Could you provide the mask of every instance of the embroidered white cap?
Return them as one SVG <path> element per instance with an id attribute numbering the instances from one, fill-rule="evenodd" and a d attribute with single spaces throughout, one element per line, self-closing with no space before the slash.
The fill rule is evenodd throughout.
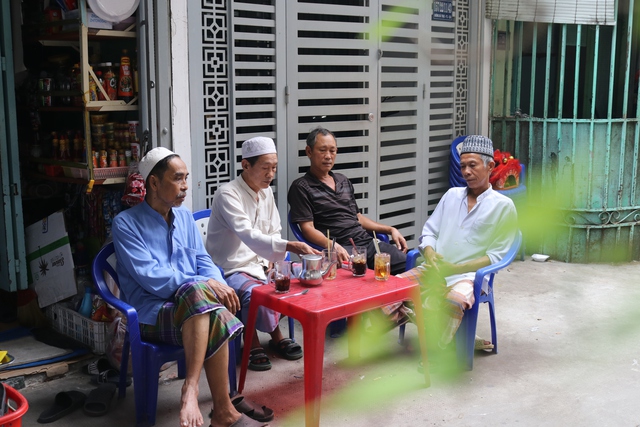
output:
<path id="1" fill-rule="evenodd" d="M 259 136 L 247 140 L 243 142 L 242 147 L 242 159 L 254 157 L 266 154 L 273 154 L 277 153 L 275 144 L 273 140 L 268 137 Z"/>
<path id="2" fill-rule="evenodd" d="M 483 154 L 493 158 L 494 152 L 492 140 L 484 136 L 480 135 L 470 135 L 465 138 L 462 144 L 460 154 L 470 153 Z"/>
<path id="3" fill-rule="evenodd" d="M 162 147 L 156 147 L 148 152 L 141 160 L 138 166 L 139 172 L 146 183 L 148 176 L 157 163 L 169 156 L 176 154 L 169 149 Z"/>

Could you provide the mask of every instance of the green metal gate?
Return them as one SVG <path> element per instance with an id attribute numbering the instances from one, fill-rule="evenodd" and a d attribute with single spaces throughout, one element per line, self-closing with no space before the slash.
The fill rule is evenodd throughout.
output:
<path id="1" fill-rule="evenodd" d="M 640 234 L 636 229 L 640 222 L 640 193 L 637 185 L 639 162 L 639 117 L 638 76 L 640 69 L 639 40 L 637 36 L 640 26 L 640 0 L 620 0 L 616 5 L 617 22 L 613 26 L 535 23 L 531 22 L 494 21 L 493 32 L 491 94 L 491 135 L 496 147 L 513 152 L 528 168 L 529 210 L 533 218 L 543 218 L 550 208 L 558 215 L 555 224 L 546 224 L 526 237 L 528 250 L 550 254 L 557 259 L 573 262 L 627 261 L 640 258 Z"/>

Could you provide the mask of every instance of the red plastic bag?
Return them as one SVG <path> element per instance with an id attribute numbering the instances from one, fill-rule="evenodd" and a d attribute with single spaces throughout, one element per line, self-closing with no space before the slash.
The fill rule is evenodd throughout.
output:
<path id="1" fill-rule="evenodd" d="M 123 204 L 131 207 L 135 206 L 143 201 L 146 194 L 145 183 L 137 168 L 137 163 L 131 165 L 124 194 L 121 200 Z"/>

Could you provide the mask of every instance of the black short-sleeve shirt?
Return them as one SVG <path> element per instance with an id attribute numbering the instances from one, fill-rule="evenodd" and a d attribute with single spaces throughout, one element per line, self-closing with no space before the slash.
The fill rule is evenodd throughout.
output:
<path id="1" fill-rule="evenodd" d="M 370 242 L 372 238 L 360 224 L 357 217 L 358 209 L 354 194 L 353 186 L 346 176 L 339 173 L 328 172 L 335 182 L 335 191 L 308 172 L 293 182 L 288 193 L 288 202 L 290 206 L 290 220 L 295 223 L 313 221 L 314 227 L 325 234 L 328 229 L 331 237 L 335 237 L 337 242 L 342 245 L 350 244 L 349 238 L 352 238 L 357 245 L 365 245 Z"/>

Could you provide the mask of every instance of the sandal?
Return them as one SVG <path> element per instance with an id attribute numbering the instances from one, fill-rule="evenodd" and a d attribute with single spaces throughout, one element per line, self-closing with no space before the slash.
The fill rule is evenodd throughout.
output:
<path id="1" fill-rule="evenodd" d="M 265 406 L 260 407 L 254 402 L 242 395 L 237 395 L 230 400 L 236 410 L 254 420 L 260 422 L 265 422 L 270 421 L 274 418 L 274 414 L 273 410 Z M 212 408 L 209 414 L 209 418 L 212 418 L 213 414 L 213 410 Z"/>
<path id="2" fill-rule="evenodd" d="M 263 348 L 253 348 L 250 352 L 248 369 L 255 371 L 263 371 L 270 370 L 272 366 L 270 361 Z"/>
<path id="3" fill-rule="evenodd" d="M 474 350 L 493 350 L 494 348 L 494 344 L 489 341 L 485 340 L 484 340 L 478 336 L 475 337 L 474 346 Z"/>
<path id="4" fill-rule="evenodd" d="M 301 346 L 289 338 L 284 338 L 276 344 L 273 340 L 269 340 L 269 347 L 277 354 L 281 357 L 288 360 L 297 360 L 302 358 L 303 354 Z"/>
<path id="5" fill-rule="evenodd" d="M 265 422 L 270 421 L 274 418 L 274 414 L 273 410 L 265 406 L 260 406 L 241 395 L 237 395 L 239 396 L 234 397 L 231 401 L 236 410 L 242 414 L 244 414 L 253 419 L 260 422 Z"/>

